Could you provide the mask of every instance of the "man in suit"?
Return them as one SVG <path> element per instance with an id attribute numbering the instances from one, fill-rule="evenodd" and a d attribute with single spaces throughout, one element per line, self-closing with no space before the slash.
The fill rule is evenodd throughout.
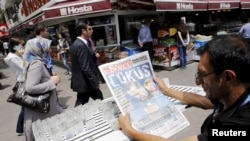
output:
<path id="1" fill-rule="evenodd" d="M 76 26 L 76 31 L 77 37 L 75 41 L 73 43 L 70 49 L 71 57 L 72 68 L 71 89 L 76 92 L 77 92 L 77 98 L 75 103 L 75 107 L 76 106 L 87 103 L 89 101 L 89 97 L 90 97 L 95 100 L 98 99 L 103 99 L 103 97 L 102 93 L 99 88 L 98 67 L 97 69 L 96 63 L 97 59 L 94 52 L 93 51 L 88 45 L 88 38 L 92 37 L 93 31 L 92 27 L 88 24 L 84 23 L 81 23 Z"/>

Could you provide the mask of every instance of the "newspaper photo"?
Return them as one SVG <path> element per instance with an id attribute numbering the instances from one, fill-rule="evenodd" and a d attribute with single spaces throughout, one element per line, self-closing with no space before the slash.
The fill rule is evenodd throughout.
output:
<path id="1" fill-rule="evenodd" d="M 133 127 L 140 131 L 151 134 L 161 136 L 167 138 L 173 135 L 187 127 L 190 123 L 183 114 L 175 106 L 166 96 L 164 96 L 157 86 L 153 81 L 154 73 L 151 63 L 150 58 L 147 51 L 146 51 L 118 60 L 98 66 L 105 80 L 107 85 L 113 96 L 122 114 L 130 113 L 131 120 Z"/>

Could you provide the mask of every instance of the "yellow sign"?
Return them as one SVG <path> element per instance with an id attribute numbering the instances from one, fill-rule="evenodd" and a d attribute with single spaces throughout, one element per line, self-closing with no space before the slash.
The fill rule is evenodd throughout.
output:
<path id="1" fill-rule="evenodd" d="M 176 34 L 177 33 L 177 29 L 175 28 L 169 28 L 169 36 L 172 36 Z"/>

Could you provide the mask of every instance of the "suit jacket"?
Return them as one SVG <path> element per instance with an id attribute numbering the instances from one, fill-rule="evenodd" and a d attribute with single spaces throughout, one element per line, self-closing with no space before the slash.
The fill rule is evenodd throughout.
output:
<path id="1" fill-rule="evenodd" d="M 88 92 L 94 89 L 96 89 L 99 83 L 98 73 L 98 69 L 96 65 L 96 61 L 97 61 L 95 54 L 82 40 L 77 38 L 72 45 L 70 49 L 71 58 L 72 68 L 71 87 L 72 90 L 78 92 L 83 93 Z"/>

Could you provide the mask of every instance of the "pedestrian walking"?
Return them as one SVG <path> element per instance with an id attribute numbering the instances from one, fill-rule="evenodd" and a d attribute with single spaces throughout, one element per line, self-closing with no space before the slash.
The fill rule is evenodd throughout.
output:
<path id="1" fill-rule="evenodd" d="M 88 39 L 92 36 L 93 32 L 93 31 L 92 27 L 88 24 L 84 23 L 79 23 L 76 27 L 76 31 L 77 37 L 75 41 L 73 43 L 70 49 L 72 68 L 71 89 L 76 92 L 77 92 L 77 98 L 75 103 L 75 107 L 76 106 L 87 103 L 88 102 L 90 97 L 95 100 L 98 99 L 103 99 L 103 96 L 101 91 L 99 87 L 98 70 L 96 63 L 97 60 L 96 55 L 93 51 L 88 45 Z"/>
<path id="2" fill-rule="evenodd" d="M 25 107 L 24 114 L 24 129 L 25 137 L 26 141 L 35 141 L 34 136 L 32 130 L 32 122 L 39 120 L 43 120 L 50 117 L 63 112 L 63 110 L 58 104 L 58 100 L 56 87 L 61 81 L 60 77 L 58 75 L 54 75 L 50 72 L 48 70 L 48 62 L 47 57 L 50 51 L 50 41 L 42 36 L 40 35 L 45 35 L 49 33 L 47 33 L 47 29 L 45 26 L 41 25 L 37 25 L 35 29 L 35 31 L 38 36 L 35 38 L 28 40 L 25 46 L 25 48 L 24 59 L 29 63 L 29 67 L 27 71 L 27 74 L 25 84 L 26 91 L 31 95 L 33 94 L 34 95 L 38 93 L 44 93 L 48 91 L 51 91 L 50 98 L 50 105 L 49 112 L 45 114 L 46 113 L 40 113 L 30 109 L 26 108 Z"/>
<path id="3" fill-rule="evenodd" d="M 15 75 L 16 79 L 16 85 L 18 85 L 18 83 L 23 83 L 25 79 L 25 68 L 26 68 L 25 64 L 26 64 L 23 58 L 24 48 L 24 40 L 20 38 L 16 37 L 12 37 L 10 40 L 10 52 L 4 59 L 5 64 L 7 64 L 11 70 Z M 17 123 L 16 128 L 16 134 L 19 136 L 23 135 L 23 131 L 24 125 L 23 127 L 24 121 L 24 107 L 21 107 L 21 110 L 19 114 Z"/>
<path id="4" fill-rule="evenodd" d="M 6 36 L 3 42 L 3 46 L 6 56 L 9 52 L 9 40 Z"/>
<path id="5" fill-rule="evenodd" d="M 72 75 L 71 68 L 68 62 L 68 58 L 70 46 L 68 40 L 67 42 L 66 35 L 63 33 L 59 33 L 58 36 L 59 39 L 58 40 L 57 50 L 58 50 L 64 65 L 65 66 L 67 71 L 66 72 L 65 74 L 68 75 Z"/>

